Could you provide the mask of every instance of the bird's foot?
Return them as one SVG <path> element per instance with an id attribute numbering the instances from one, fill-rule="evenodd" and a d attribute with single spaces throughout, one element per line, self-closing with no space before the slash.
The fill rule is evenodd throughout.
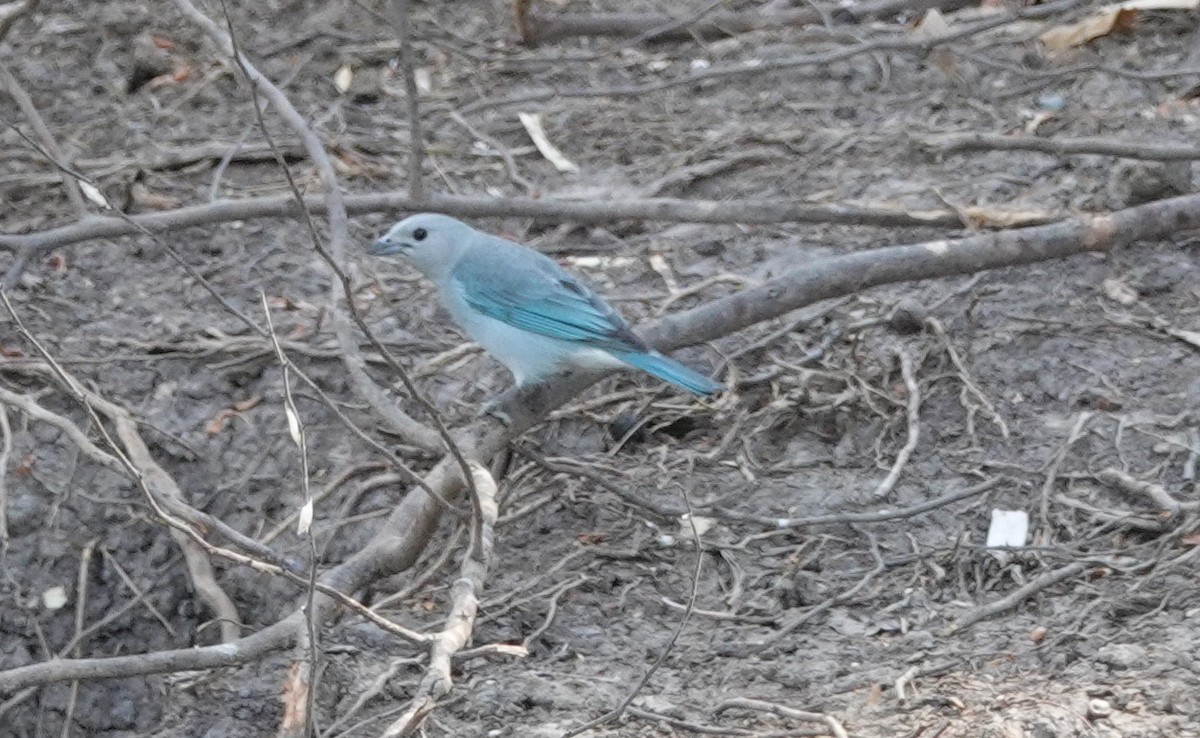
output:
<path id="1" fill-rule="evenodd" d="M 486 401 L 483 406 L 480 415 L 491 415 L 507 426 L 511 427 L 513 423 L 511 416 L 503 409 L 503 402 L 504 394 L 493 397 Z"/>

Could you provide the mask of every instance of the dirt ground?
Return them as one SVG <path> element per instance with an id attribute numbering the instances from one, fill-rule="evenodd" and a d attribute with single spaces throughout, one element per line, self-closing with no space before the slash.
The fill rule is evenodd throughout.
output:
<path id="1" fill-rule="evenodd" d="M 472 644 L 527 644 L 528 658 L 482 655 L 455 661 L 455 687 L 422 728 L 427 736 L 558 736 L 617 706 L 665 650 L 670 650 L 623 717 L 590 736 L 825 735 L 825 724 L 728 702 L 742 697 L 835 717 L 851 736 L 1200 737 L 1200 592 L 1193 515 L 1200 498 L 1200 360 L 1193 332 L 1200 331 L 1200 240 L 1181 232 L 1174 239 L 961 278 L 895 285 L 813 306 L 678 354 L 735 389 L 703 404 L 630 374 L 607 379 L 516 443 L 503 480 L 495 554 Z M 1110 156 L 984 151 L 935 155 L 920 141 L 932 133 L 967 132 L 1192 144 L 1200 128 L 1193 74 L 1140 79 L 1099 69 L 1194 69 L 1199 39 L 1194 11 L 1144 13 L 1130 29 L 1050 57 L 1035 39 L 1047 27 L 1081 18 L 1078 8 L 962 40 L 935 54 L 886 52 L 638 94 L 569 95 L 575 89 L 630 86 L 721 65 L 792 57 L 912 33 L 909 17 L 632 45 L 610 38 L 568 38 L 531 48 L 518 42 L 509 3 L 418 3 L 414 12 L 428 153 L 425 182 L 438 192 L 511 197 L 762 199 L 935 211 L 972 206 L 1057 215 L 1104 211 L 1193 189 L 1190 163 L 1151 166 Z M 268 344 L 257 340 L 151 240 L 94 238 L 31 263 L 10 298 L 32 332 L 79 379 L 133 410 L 155 457 L 177 480 L 191 504 L 290 557 L 307 555 L 292 520 L 303 499 L 299 458 L 287 431 L 280 368 Z M 70 160 L 128 213 L 288 191 L 279 168 L 264 155 L 248 89 L 224 55 L 168 3 L 47 0 L 0 50 Z M 190 587 L 180 550 L 129 480 L 91 461 L 63 431 L 9 408 L 0 586 L 0 671 L 57 657 L 104 657 L 217 643 L 219 630 Z M 962 229 L 821 224 L 752 225 L 617 221 L 593 226 L 509 217 L 472 223 L 532 244 L 583 274 L 635 322 L 689 308 L 824 257 L 960 234 Z M 402 189 L 410 146 L 393 33 L 377 2 L 272 2 L 231 4 L 234 29 L 263 72 L 281 84 L 333 153 L 348 192 Z M 0 736 L 273 736 L 284 718 L 281 692 L 294 654 L 287 651 L 239 668 L 57 684 L 0 695 Z M 297 218 L 247 220 L 174 230 L 164 238 L 233 305 L 260 319 L 263 291 L 295 361 L 359 424 L 392 443 L 350 387 L 323 310 L 331 279 Z M 345 615 L 322 626 L 324 657 L 315 706 L 321 736 L 377 735 L 405 706 L 425 668 L 416 650 L 357 617 Z M 322 565 L 339 563 L 365 542 L 404 493 L 377 450 L 352 435 L 309 389 L 298 390 L 316 490 L 336 484 L 316 509 Z M 461 344 L 423 281 L 360 250 L 403 212 L 353 217 L 355 282 L 373 329 L 412 368 Z M 358 594 L 392 619 L 422 631 L 440 628 L 466 538 L 456 520 L 445 520 L 417 567 Z M 0 132 L 0 221 L 6 234 L 42 230 L 74 219 L 55 169 L 11 125 Z M 419 384 L 456 427 L 511 381 L 499 364 L 472 352 L 419 374 Z M 304 594 L 294 583 L 217 561 L 218 578 L 251 633 L 292 612 Z M 5 322 L 0 387 L 36 397 L 98 438 L 84 411 L 62 391 L 13 369 L 33 348 Z M 1029 513 L 1031 545 L 1003 552 L 983 546 L 994 509 Z M 891 491 L 876 493 L 909 437 L 911 404 L 898 355 L 910 358 L 920 402 L 917 445 Z M 1185 505 L 1174 517 L 1113 484 L 1108 469 L 1157 485 Z M 516 113 L 540 113 L 549 138 L 580 171 L 561 172 L 535 149 Z M 602 2 L 538 6 L 541 13 L 663 10 L 660 6 Z M 980 609 L 1055 571 L 1064 576 L 972 625 Z M 958 494 L 959 499 L 906 517 L 871 516 Z M 299 153 L 290 158 L 302 188 L 319 191 L 313 169 Z M 13 100 L 0 96 L 5 121 L 33 135 Z M 826 515 L 835 522 L 777 528 L 771 520 Z M 268 110 L 267 121 L 289 152 L 296 139 Z M 703 553 L 678 511 L 695 507 Z M 694 587 L 695 611 L 672 642 Z M 224 167 L 219 160 L 240 140 L 246 147 Z M 372 361 L 371 375 L 388 385 L 387 367 Z M 671 2 L 672 14 L 705 9 Z"/>

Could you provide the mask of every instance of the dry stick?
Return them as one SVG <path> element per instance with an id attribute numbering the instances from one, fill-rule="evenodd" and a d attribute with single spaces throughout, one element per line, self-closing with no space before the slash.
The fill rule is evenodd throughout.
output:
<path id="1" fill-rule="evenodd" d="M 1083 562 L 1075 562 L 1059 568 L 1049 571 L 1016 590 L 1007 596 L 965 614 L 941 631 L 941 636 L 946 637 L 954 635 L 978 622 L 1014 608 L 1029 597 L 1064 580 L 1077 576 L 1085 571 L 1087 565 Z"/>
<path id="2" fill-rule="evenodd" d="M 689 495 L 685 489 L 680 487 L 680 494 L 688 513 L 686 517 L 696 551 L 696 563 L 693 570 L 690 591 L 686 606 L 670 638 L 646 672 L 628 693 L 619 705 L 607 713 L 595 719 L 564 733 L 561 738 L 572 738 L 600 726 L 619 720 L 637 696 L 661 666 L 674 647 L 694 612 L 697 599 L 704 556 L 704 550 L 696 524 Z"/>
<path id="3" fill-rule="evenodd" d="M 1041 138 L 1033 136 L 1014 136 L 979 133 L 952 133 L 927 136 L 920 138 L 919 143 L 940 155 L 968 151 L 1034 151 L 1062 156 L 1080 154 L 1102 155 L 1135 159 L 1162 161 L 1187 161 L 1200 160 L 1200 147 L 1183 144 L 1153 143 L 1122 141 L 1106 137 L 1057 138 Z"/>
<path id="4" fill-rule="evenodd" d="M 480 532 L 474 537 L 479 545 L 473 545 L 461 564 L 459 577 L 451 587 L 452 606 L 444 629 L 431 642 L 430 661 L 425 674 L 405 712 L 382 733 L 383 738 L 412 735 L 419 731 L 424 721 L 436 706 L 438 700 L 449 692 L 452 686 L 451 665 L 453 655 L 464 647 L 470 639 L 478 610 L 479 600 L 493 558 L 494 526 L 499 513 L 496 498 L 496 483 L 486 468 L 478 464 L 471 464 L 471 473 L 475 477 L 473 487 L 480 500 L 476 507 L 480 513 L 474 521 Z"/>
<path id="5" fill-rule="evenodd" d="M 525 194 L 530 197 L 535 197 L 538 191 L 537 187 L 520 173 L 515 157 L 510 149 L 497 139 L 485 133 L 474 126 L 461 115 L 455 111 L 449 111 L 448 118 L 462 127 L 480 142 L 489 146 L 498 154 L 503 162 L 509 180 L 525 189 Z"/>
<path id="6" fill-rule="evenodd" d="M 410 136 L 410 153 L 408 163 L 408 188 L 410 198 L 417 203 L 425 202 L 425 192 L 422 169 L 424 156 L 424 144 L 419 112 L 419 92 L 415 75 L 415 56 L 412 42 L 411 15 L 411 0 L 390 0 L 389 7 L 392 12 L 392 20 L 399 45 L 401 67 L 405 88 L 407 114 Z"/>
<path id="7" fill-rule="evenodd" d="M 7 90 L 35 131 L 42 142 L 42 147 L 59 161 L 66 161 L 66 159 L 38 110 L 29 96 L 4 64 L 0 64 L 0 81 Z M 61 174 L 62 181 L 68 200 L 78 217 L 83 218 L 89 214 L 79 183 L 67 174 Z"/>
<path id="8" fill-rule="evenodd" d="M 1095 477 L 1100 481 L 1133 496 L 1146 498 L 1156 505 L 1163 511 L 1174 515 L 1186 510 L 1193 510 L 1200 509 L 1200 502 L 1181 502 L 1170 495 L 1162 485 L 1140 480 L 1127 473 L 1112 467 L 1101 470 Z"/>
<path id="9" fill-rule="evenodd" d="M 1060 0 L 1035 8 L 1025 8 L 1011 14 L 998 15 L 934 38 L 881 38 L 831 51 L 767 61 L 756 59 L 728 65 L 715 65 L 701 71 L 638 85 L 548 90 L 500 99 L 483 99 L 460 108 L 459 112 L 465 115 L 489 109 L 571 98 L 616 97 L 641 96 L 669 89 L 752 75 L 789 70 L 807 66 L 824 66 L 863 54 L 879 52 L 926 54 L 935 48 L 1026 19 L 1046 17 L 1078 5 L 1081 0 Z"/>
<path id="10" fill-rule="evenodd" d="M 714 4 L 681 20 L 664 15 L 631 13 L 561 14 L 545 17 L 526 17 L 519 25 L 524 43 L 532 44 L 574 36 L 636 36 L 639 41 L 658 40 L 675 41 L 733 35 L 766 29 L 802 26 L 822 22 L 822 14 L 812 7 L 777 10 L 732 11 L 712 14 L 706 12 L 721 3 Z M 969 4 L 959 0 L 883 0 L 853 8 L 843 7 L 838 11 L 853 21 L 905 11 L 920 12 L 927 9 Z"/>
<path id="11" fill-rule="evenodd" d="M 791 200 L 737 200 L 713 201 L 660 198 L 597 201 L 469 196 L 430 193 L 425 203 L 415 202 L 405 190 L 345 196 L 345 212 L 351 215 L 425 209 L 462 217 L 527 217 L 583 223 L 601 223 L 628 220 L 701 223 L 823 223 L 885 227 L 926 227 L 961 228 L 961 217 L 950 209 L 912 213 L 901 209 L 852 205 L 799 203 Z M 267 217 L 296 217 L 300 210 L 293 195 L 285 195 L 216 201 L 169 211 L 130 216 L 133 222 L 159 234 L 188 227 Z M 36 254 L 84 241 L 136 234 L 137 228 L 115 217 L 92 215 L 85 219 L 65 226 L 27 234 L 0 235 L 0 248 Z M 303 209 L 313 214 L 327 214 L 329 205 L 318 195 L 304 197 Z"/>
<path id="12" fill-rule="evenodd" d="M 920 413 L 921 399 L 919 386 L 916 382 L 912 357 L 905 349 L 899 348 L 896 352 L 900 362 L 901 372 L 908 396 L 906 417 L 907 423 L 907 441 L 898 454 L 888 474 L 875 490 L 874 496 L 881 499 L 892 492 L 903 470 L 917 446 L 920 438 Z"/>
<path id="13" fill-rule="evenodd" d="M 942 322 L 935 318 L 928 318 L 927 324 L 935 334 L 941 338 L 946 351 L 956 369 L 966 391 L 973 395 L 986 411 L 988 416 L 1000 431 L 1003 438 L 1009 438 L 1010 432 L 1006 422 L 994 405 L 973 380 L 964 362 L 951 341 Z M 968 414 L 968 428 L 973 431 L 973 411 Z"/>
<path id="14" fill-rule="evenodd" d="M 0 448 L 0 562 L 6 558 L 9 545 L 9 534 L 7 520 L 7 512 L 8 494 L 6 478 L 9 460 L 12 450 L 12 431 L 9 420 L 6 406 L 0 404 L 0 432 L 3 436 Z M 0 403 L 4 400 L 0 398 Z"/>
<path id="15" fill-rule="evenodd" d="M 819 722 L 826 725 L 831 735 L 837 738 L 848 738 L 848 734 L 838 720 L 829 715 L 799 710 L 782 705 L 755 699 L 745 698 L 732 698 L 721 703 L 712 711 L 715 715 L 731 709 L 743 709 L 769 712 L 779 716 L 810 722 Z"/>
<path id="16" fill-rule="evenodd" d="M 123 583 L 134 595 L 134 601 L 142 604 L 173 638 L 179 636 L 166 618 L 146 597 L 145 593 L 136 584 L 114 556 L 106 548 L 100 547 L 101 554 L 111 565 Z M 93 625 L 88 630 L 95 630 L 97 626 Z"/>
<path id="17" fill-rule="evenodd" d="M 99 539 L 91 539 L 86 543 L 82 552 L 77 572 L 76 595 L 76 605 L 74 622 L 75 630 L 74 640 L 76 644 L 74 648 L 74 656 L 79 657 L 78 644 L 84 629 L 85 614 L 88 598 L 90 577 L 89 570 Z M 70 685 L 61 733 L 62 738 L 68 738 L 74 719 L 74 713 L 78 698 L 79 680 L 73 680 Z"/>
<path id="18" fill-rule="evenodd" d="M 328 262 L 341 270 L 346 260 L 345 247 L 348 236 L 347 213 L 335 171 L 322 142 L 278 86 L 263 76 L 245 57 L 237 47 L 232 32 L 223 31 L 215 22 L 202 13 L 188 0 L 174 0 L 175 4 L 186 17 L 197 25 L 227 54 L 233 59 L 250 84 L 254 102 L 254 111 L 264 136 L 273 149 L 275 144 L 263 122 L 258 96 L 260 92 L 268 99 L 285 122 L 300 138 L 321 180 L 329 227 Z M 440 446 L 437 434 L 414 420 L 388 399 L 365 371 L 361 353 L 352 337 L 344 313 L 338 309 L 337 289 L 342 288 L 347 302 L 353 312 L 353 293 L 336 281 L 331 287 L 331 310 L 335 334 L 343 354 L 343 363 L 357 392 L 385 419 L 401 437 L 420 447 L 434 450 Z M 311 216 L 305 206 L 285 161 L 280 166 L 289 184 L 293 206 L 300 211 L 317 251 L 324 257 L 326 250 L 316 233 Z"/>
<path id="19" fill-rule="evenodd" d="M 313 711 L 316 690 L 311 683 L 318 673 L 319 652 L 320 646 L 318 627 L 314 619 L 317 580 L 318 550 L 312 524 L 315 511 L 315 502 L 311 491 L 306 430 L 292 393 L 290 372 L 291 364 L 280 345 L 265 292 L 260 290 L 260 297 L 269 335 L 281 368 L 285 402 L 284 406 L 290 435 L 300 454 L 302 491 L 304 496 L 298 529 L 301 535 L 305 536 L 309 551 L 309 565 L 305 612 L 306 616 L 307 636 L 304 644 L 308 653 L 308 660 L 302 665 L 297 663 L 293 672 L 303 687 L 304 701 L 300 703 L 291 703 L 292 708 L 301 703 L 304 711 L 299 719 L 287 724 L 294 726 L 294 734 L 307 736 L 314 732 L 315 719 Z"/>
<path id="20" fill-rule="evenodd" d="M 1041 528 L 1041 535 L 1049 540 L 1050 532 L 1049 509 L 1051 493 L 1057 480 L 1058 471 L 1072 445 L 1078 440 L 1086 425 L 1093 415 L 1093 412 L 1081 412 L 1077 417 L 1065 440 L 1059 447 L 1046 465 L 1046 472 L 1039 501 L 1039 520 Z"/>
<path id="21" fill-rule="evenodd" d="M 821 300 L 860 292 L 876 285 L 966 274 L 989 269 L 1063 258 L 1076 254 L 1100 251 L 1144 239 L 1169 237 L 1179 231 L 1200 227 L 1200 196 L 1193 195 L 1154 202 L 1099 217 L 1081 217 L 1054 224 L 978 235 L 953 241 L 944 240 L 872 250 L 811 263 L 757 286 L 640 329 L 649 342 L 661 351 L 710 340 Z M 235 644 L 96 659 L 64 660 L 36 664 L 0 672 L 0 693 L 9 693 L 32 685 L 81 678 L 103 678 L 225 667 L 247 663 L 291 646 L 304 614 L 294 613 Z M 443 507 L 420 487 L 409 492 L 365 547 L 321 577 L 329 592 L 351 591 L 411 567 L 433 536 Z M 498 405 L 513 422 L 508 426 L 489 416 L 459 433 L 460 445 L 474 449 L 477 457 L 487 459 L 554 409 L 572 400 L 603 374 L 589 373 L 554 379 L 505 394 Z M 428 472 L 426 483 L 446 496 L 459 494 L 463 484 L 445 459 Z M 338 603 L 319 597 L 315 607 L 323 617 Z"/>

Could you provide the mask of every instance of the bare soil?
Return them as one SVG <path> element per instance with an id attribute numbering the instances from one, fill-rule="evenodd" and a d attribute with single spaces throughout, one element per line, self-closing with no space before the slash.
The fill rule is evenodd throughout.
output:
<path id="1" fill-rule="evenodd" d="M 1095 478 L 1108 467 L 1159 485 L 1185 504 L 1200 502 L 1200 355 L 1177 331 L 1200 331 L 1200 240 L 1181 232 L 1173 240 L 953 280 L 896 285 L 802 311 L 679 354 L 694 366 L 718 369 L 735 391 L 705 406 L 629 374 L 606 380 L 521 440 L 506 467 L 496 554 L 473 644 L 528 642 L 529 657 L 480 656 L 456 661 L 454 690 L 424 726 L 426 736 L 557 736 L 617 706 L 668 645 L 695 586 L 695 611 L 627 714 L 593 736 L 821 734 L 824 725 L 720 704 L 746 697 L 835 716 L 853 736 L 1200 736 L 1200 594 L 1194 526 Z M 814 53 L 843 43 L 808 27 L 626 47 L 619 40 L 570 38 L 529 49 L 517 42 L 509 3 L 427 3 L 415 9 L 431 189 L 483 195 L 604 198 L 789 199 L 941 210 L 949 203 L 1057 213 L 1098 212 L 1192 188 L 1190 163 L 1164 170 L 1106 156 L 1001 151 L 932 156 L 918 140 L 933 132 L 1019 133 L 1046 112 L 1037 134 L 1190 144 L 1200 129 L 1189 76 L 1147 80 L 1096 72 L 1095 66 L 1194 68 L 1195 14 L 1145 13 L 1134 28 L 1049 59 L 1033 39 L 1062 16 L 952 45 L 955 59 L 904 53 L 866 53 L 837 62 L 634 95 L 564 96 L 507 106 L 480 103 L 519 95 L 654 81 L 705 66 Z M 267 345 L 231 340 L 246 329 L 147 239 L 124 238 L 80 243 L 30 266 L 11 298 L 33 332 L 76 375 L 134 411 L 154 452 L 195 506 L 260 539 L 301 506 L 300 464 L 285 421 L 280 367 Z M 216 165 L 238 140 L 262 152 L 249 92 L 234 67 L 167 3 L 50 1 L 8 38 L 3 60 L 29 93 L 69 158 L 129 213 L 204 202 L 213 190 L 227 198 L 288 192 L 278 167 L 261 155 Z M 0 670 L 57 657 L 100 657 L 217 643 L 219 631 L 190 588 L 179 550 L 129 481 L 88 461 L 62 432 L 8 409 L 12 446 L 5 471 L 7 538 L 0 559 Z M 766 226 L 615 222 L 596 227 L 512 218 L 472 222 L 540 248 L 587 277 L 634 321 L 685 309 L 823 257 L 959 232 L 818 224 Z M 288 93 L 335 154 L 346 189 L 359 193 L 402 188 L 410 148 L 392 30 L 374 3 L 236 3 L 232 23 L 247 51 Z M 276 734 L 290 652 L 237 669 L 52 685 L 0 698 L 0 736 L 255 736 Z M 279 333 L 308 347 L 292 356 L 363 427 L 378 427 L 349 387 L 323 310 L 330 279 L 298 219 L 263 219 L 176 230 L 165 237 L 230 303 L 259 318 L 259 292 L 270 300 Z M 323 623 L 324 662 L 315 707 L 323 735 L 376 735 L 401 710 L 423 673 L 416 651 L 358 618 Z M 318 506 L 316 529 L 325 565 L 358 549 L 405 491 L 380 479 L 380 454 L 351 435 L 308 389 L 299 390 L 316 486 L 341 482 Z M 462 343 L 426 285 L 407 272 L 355 254 L 360 298 L 376 331 L 413 368 Z M 55 169 L 10 127 L 0 132 L 0 221 L 8 234 L 43 229 L 73 220 Z M 415 590 L 382 611 L 414 629 L 439 627 L 466 536 L 448 519 L 416 569 L 359 595 L 370 603 L 415 583 Z M 418 380 L 457 426 L 511 380 L 490 358 L 468 353 Z M 251 632 L 291 612 L 303 596 L 295 584 L 217 561 L 218 577 Z M 907 518 L 774 529 L 769 519 L 899 510 L 991 481 L 988 491 Z M 910 436 L 897 351 L 914 359 L 921 438 L 892 491 L 874 493 Z M 1015 552 L 984 548 L 992 509 L 1027 511 L 1036 539 Z M 1084 570 L 958 631 L 959 619 L 1074 561 Z M 533 148 L 516 112 L 541 112 L 549 138 L 581 171 L 560 173 Z M 905 17 L 837 28 L 864 39 L 906 33 Z M 358 248 L 404 212 L 353 218 Z M 688 504 L 726 513 L 701 516 L 703 551 L 674 512 Z M 53 390 L 40 401 L 93 432 L 83 410 Z M 269 545 L 303 560 L 306 545 L 290 523 Z M 156 158 L 202 145 L 219 153 L 169 165 Z M 0 342 L 9 357 L 32 349 L 5 323 Z M 301 157 L 292 163 L 303 188 L 319 191 L 312 169 Z M 37 383 L 5 370 L 2 385 L 28 393 Z M 32 131 L 10 99 L 1 97 L 5 120 Z M 649 10 L 638 3 L 599 3 L 573 9 Z M 64 587 L 66 607 L 47 608 L 45 592 Z M 268 110 L 267 120 L 285 145 L 295 140 Z M 343 95 L 334 80 L 345 65 L 354 77 Z M 467 105 L 470 131 L 449 115 Z"/>

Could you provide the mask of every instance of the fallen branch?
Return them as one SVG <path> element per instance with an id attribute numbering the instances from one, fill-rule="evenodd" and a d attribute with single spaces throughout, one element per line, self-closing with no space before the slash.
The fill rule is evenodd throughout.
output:
<path id="1" fill-rule="evenodd" d="M 1156 143 L 1124 141 L 1103 137 L 1057 138 L 1041 138 L 1034 136 L 1015 136 L 979 133 L 952 133 L 934 135 L 921 138 L 918 142 L 931 153 L 939 155 L 971 151 L 1033 151 L 1061 156 L 1086 154 L 1159 161 L 1187 161 L 1200 160 L 1200 147 L 1184 144 Z"/>
<path id="2" fill-rule="evenodd" d="M 664 198 L 607 201 L 485 197 L 431 194 L 425 202 L 414 201 L 406 190 L 345 196 L 345 210 L 350 215 L 411 212 L 419 207 L 460 217 L 526 217 L 584 223 L 599 223 L 625 220 L 710 223 L 824 223 L 886 227 L 928 227 L 961 228 L 960 217 L 950 209 L 912 213 L 899 209 L 849 205 L 819 205 L 780 200 L 770 201 L 756 200 L 698 201 Z M 167 211 L 130 216 L 134 225 L 112 216 L 93 215 L 71 224 L 33 233 L 0 235 L 0 249 L 29 250 L 35 255 L 87 240 L 112 238 L 138 234 L 138 226 L 158 234 L 190 227 L 266 217 L 295 218 L 301 211 L 290 194 L 277 196 L 218 201 Z M 304 209 L 313 214 L 326 214 L 329 208 L 321 196 L 304 197 Z"/>
<path id="3" fill-rule="evenodd" d="M 452 605 L 444 629 L 432 639 L 430 654 L 430 660 L 426 673 L 404 713 L 383 732 L 384 738 L 412 735 L 417 732 L 440 698 L 447 694 L 452 687 L 451 665 L 452 657 L 468 643 L 472 635 L 480 597 L 492 559 L 495 523 L 498 515 L 495 481 L 487 470 L 478 464 L 473 464 L 471 472 L 474 477 L 474 488 L 479 499 L 477 508 L 482 514 L 475 522 L 479 532 L 474 538 L 480 545 L 473 545 L 461 565 L 459 577 L 451 587 Z"/>
<path id="4" fill-rule="evenodd" d="M 1027 598 L 1060 582 L 1079 575 L 1085 571 L 1087 565 L 1082 562 L 1074 562 L 1065 566 L 1046 572 L 1003 598 L 970 611 L 942 630 L 941 635 L 945 637 L 954 635 L 976 623 L 1016 607 Z"/>
<path id="5" fill-rule="evenodd" d="M 840 21 L 855 23 L 874 17 L 885 17 L 901 12 L 920 13 L 930 8 L 949 8 L 969 5 L 963 0 L 884 0 L 857 6 L 843 5 L 826 13 L 813 6 L 781 10 L 732 11 L 697 15 L 682 19 L 660 14 L 627 13 L 559 14 L 551 16 L 535 16 L 527 11 L 531 3 L 519 3 L 517 24 L 525 44 L 533 44 L 576 36 L 633 37 L 641 41 L 672 41 L 729 36 L 766 29 L 796 27 L 824 22 L 827 13 Z"/>
<path id="6" fill-rule="evenodd" d="M 1200 509 L 1200 503 L 1194 502 L 1184 503 L 1171 496 L 1162 485 L 1140 480 L 1125 472 L 1111 467 L 1102 470 L 1096 474 L 1096 478 L 1103 483 L 1122 491 L 1132 496 L 1147 499 L 1157 506 L 1161 511 L 1174 515 L 1186 510 L 1195 510 Z"/>

